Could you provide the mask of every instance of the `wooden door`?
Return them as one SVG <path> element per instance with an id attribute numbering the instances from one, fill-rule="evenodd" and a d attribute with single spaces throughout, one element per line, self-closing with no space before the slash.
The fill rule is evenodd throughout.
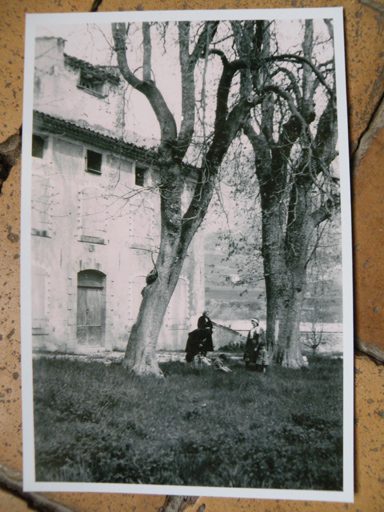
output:
<path id="1" fill-rule="evenodd" d="M 105 277 L 102 273 L 95 271 L 85 271 L 79 273 L 78 278 L 77 324 L 77 339 L 79 344 L 90 346 L 104 346 L 105 330 L 105 294 L 104 283 Z"/>

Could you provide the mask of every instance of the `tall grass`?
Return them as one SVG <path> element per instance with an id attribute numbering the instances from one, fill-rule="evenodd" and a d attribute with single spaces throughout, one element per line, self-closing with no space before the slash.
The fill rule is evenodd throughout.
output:
<path id="1" fill-rule="evenodd" d="M 40 481 L 64 481 L 134 483 L 200 486 L 253 487 L 336 490 L 342 488 L 342 365 L 340 361 L 314 358 L 310 370 L 296 371 L 272 367 L 266 375 L 248 371 L 238 362 L 229 363 L 234 373 L 220 373 L 210 368 L 195 370 L 182 363 L 168 363 L 161 365 L 166 377 L 163 381 L 153 378 L 138 379 L 131 376 L 118 364 L 107 366 L 102 364 L 40 358 L 34 362 L 34 379 L 36 478 Z"/>

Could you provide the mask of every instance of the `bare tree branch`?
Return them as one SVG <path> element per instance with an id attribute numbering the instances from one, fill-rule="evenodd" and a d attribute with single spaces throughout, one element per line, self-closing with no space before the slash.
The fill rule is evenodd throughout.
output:
<path id="1" fill-rule="evenodd" d="M 294 92 L 297 104 L 300 104 L 302 97 L 300 90 L 297 83 L 297 79 L 293 73 L 293 72 L 284 67 L 280 66 L 272 73 L 271 78 L 272 78 L 279 73 L 281 73 L 285 74 L 288 78 L 293 91 Z"/>
<path id="2" fill-rule="evenodd" d="M 150 24 L 147 22 L 143 22 L 142 26 L 143 40 L 143 81 L 150 81 L 152 77 L 151 56 L 152 49 L 150 29 Z"/>
<path id="3" fill-rule="evenodd" d="M 242 60 L 238 60 L 231 62 L 228 61 L 225 55 L 222 51 L 213 49 L 210 54 L 220 56 L 223 65 L 223 69 L 218 87 L 217 96 L 215 120 L 215 132 L 219 132 L 222 128 L 223 124 L 227 119 L 228 113 L 228 101 L 231 85 L 235 74 L 240 70 L 246 68 L 246 64 Z"/>
<path id="4" fill-rule="evenodd" d="M 333 100 L 335 100 L 333 91 L 327 83 L 324 77 L 321 72 L 313 63 L 313 62 L 305 57 L 298 55 L 286 54 L 277 55 L 271 56 L 265 59 L 265 62 L 280 61 L 292 61 L 297 63 L 304 64 L 308 65 L 313 71 L 318 78 L 320 82 L 326 89 Z"/>
<path id="5" fill-rule="evenodd" d="M 202 32 L 199 36 L 198 40 L 192 53 L 189 60 L 189 64 L 193 70 L 198 60 L 198 59 L 204 56 L 206 49 L 210 44 L 215 36 L 219 25 L 219 21 L 210 21 L 205 23 L 204 28 Z M 207 34 L 209 36 L 207 39 Z"/>
<path id="6" fill-rule="evenodd" d="M 304 118 L 297 108 L 294 101 L 293 97 L 287 92 L 283 89 L 278 86 L 274 85 L 268 85 L 260 92 L 263 93 L 273 92 L 286 100 L 289 106 L 290 110 L 293 115 L 300 123 L 303 131 L 307 128 L 307 124 Z"/>
<path id="7" fill-rule="evenodd" d="M 190 36 L 190 22 L 180 22 L 178 26 L 179 32 L 179 58 L 181 71 L 182 85 L 182 118 L 179 136 L 178 149 L 181 157 L 185 154 L 190 144 L 194 132 L 195 124 L 195 91 L 194 68 L 190 66 L 189 46 Z"/>
<path id="8" fill-rule="evenodd" d="M 196 65 L 200 57 L 204 57 L 204 50 L 208 51 L 209 46 L 215 36 L 219 22 L 209 22 L 205 23 L 204 28 L 200 35 L 191 55 L 189 53 L 190 31 L 190 22 L 181 22 L 178 24 L 179 36 L 179 58 L 181 70 L 182 84 L 182 119 L 177 148 L 180 160 L 183 158 L 191 142 L 195 127 L 195 82 L 194 73 Z"/>
<path id="9" fill-rule="evenodd" d="M 112 23 L 112 30 L 118 62 L 119 68 L 123 76 L 130 85 L 141 93 L 147 98 L 153 109 L 159 123 L 161 131 L 161 138 L 162 144 L 173 144 L 177 136 L 177 130 L 175 120 L 164 99 L 161 93 L 152 80 L 146 81 L 138 79 L 131 71 L 127 62 L 126 47 L 126 28 L 124 23 Z M 146 52 L 146 58 L 148 62 L 148 49 Z"/>

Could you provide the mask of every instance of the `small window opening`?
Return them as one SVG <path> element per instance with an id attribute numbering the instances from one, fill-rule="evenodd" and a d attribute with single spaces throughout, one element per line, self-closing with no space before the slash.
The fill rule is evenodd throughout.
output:
<path id="1" fill-rule="evenodd" d="M 142 167 L 136 166 L 135 171 L 135 185 L 142 187 L 144 187 L 145 183 L 146 169 Z"/>
<path id="2" fill-rule="evenodd" d="M 89 150 L 87 150 L 86 164 L 86 168 L 87 172 L 89 172 L 97 174 L 101 174 L 102 156 L 102 154 Z"/>
<path id="3" fill-rule="evenodd" d="M 81 72 L 78 87 L 83 89 L 87 91 L 88 92 L 101 96 L 103 95 L 103 88 L 104 82 L 95 78 L 95 77 L 88 76 Z"/>
<path id="4" fill-rule="evenodd" d="M 41 160 L 44 156 L 45 144 L 45 139 L 39 135 L 33 134 L 32 143 L 32 156 L 36 158 L 41 158 Z"/>

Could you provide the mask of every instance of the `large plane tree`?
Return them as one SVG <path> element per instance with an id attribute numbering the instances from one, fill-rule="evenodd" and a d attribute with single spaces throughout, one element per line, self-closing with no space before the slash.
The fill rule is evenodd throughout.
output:
<path id="1" fill-rule="evenodd" d="M 315 41 L 313 20 L 306 20 L 302 32 L 302 41 L 294 53 L 284 54 L 277 52 L 278 40 L 275 27 L 265 21 L 233 24 L 237 47 L 241 58 L 251 64 L 242 73 L 242 94 L 245 98 L 252 91 L 269 91 L 260 106 L 253 112 L 253 116 L 244 126 L 244 131 L 254 151 L 254 164 L 261 206 L 262 228 L 261 254 L 263 259 L 267 306 L 267 340 L 277 362 L 285 367 L 298 368 L 303 364 L 300 340 L 300 325 L 302 308 L 306 290 L 307 266 L 318 242 L 319 225 L 332 218 L 339 206 L 339 189 L 338 178 L 334 175 L 332 164 L 337 156 L 337 123 L 334 58 L 331 50 L 324 60 L 320 48 L 332 46 L 332 28 L 330 20 L 323 21 L 328 29 L 328 42 Z M 245 184 L 245 195 L 254 195 L 258 192 Z M 258 58 L 258 67 L 253 61 Z"/>
<path id="2" fill-rule="evenodd" d="M 231 49 L 228 39 L 228 25 L 215 21 L 192 23 L 187 21 L 176 23 L 178 54 L 175 64 L 180 70 L 181 123 L 178 130 L 175 117 L 156 83 L 152 63 L 152 50 L 154 44 L 166 45 L 166 40 L 152 35 L 156 24 L 141 23 L 142 39 L 135 50 L 142 53 L 142 64 L 137 72 L 132 71 L 128 57 L 127 47 L 132 43 L 129 38 L 129 27 L 122 23 L 112 24 L 112 30 L 119 69 L 126 82 L 147 99 L 160 125 L 161 138 L 157 151 L 157 162 L 160 178 L 159 186 L 161 209 L 161 238 L 159 251 L 150 278 L 142 292 L 142 300 L 139 312 L 128 341 L 124 363 L 127 368 L 138 375 L 149 374 L 161 375 L 156 358 L 156 348 L 160 330 L 166 310 L 178 281 L 187 252 L 194 235 L 204 219 L 214 191 L 214 185 L 219 168 L 228 149 L 246 120 L 252 107 L 261 101 L 262 97 L 258 95 L 251 98 L 236 97 L 236 74 L 246 64 L 235 57 L 232 51 L 226 57 L 224 49 Z M 197 116 L 197 90 L 201 99 L 207 86 L 205 78 L 211 65 L 217 68 L 216 80 L 210 80 L 210 93 L 203 96 L 204 103 L 211 98 L 215 105 L 211 110 L 214 118 L 209 133 L 205 131 L 205 126 Z M 186 165 L 188 151 L 194 144 L 198 137 L 202 150 L 199 165 L 194 168 Z M 182 197 L 187 181 L 194 183 L 194 189 L 187 210 L 183 210 Z M 210 111 L 207 105 L 202 113 Z"/>

